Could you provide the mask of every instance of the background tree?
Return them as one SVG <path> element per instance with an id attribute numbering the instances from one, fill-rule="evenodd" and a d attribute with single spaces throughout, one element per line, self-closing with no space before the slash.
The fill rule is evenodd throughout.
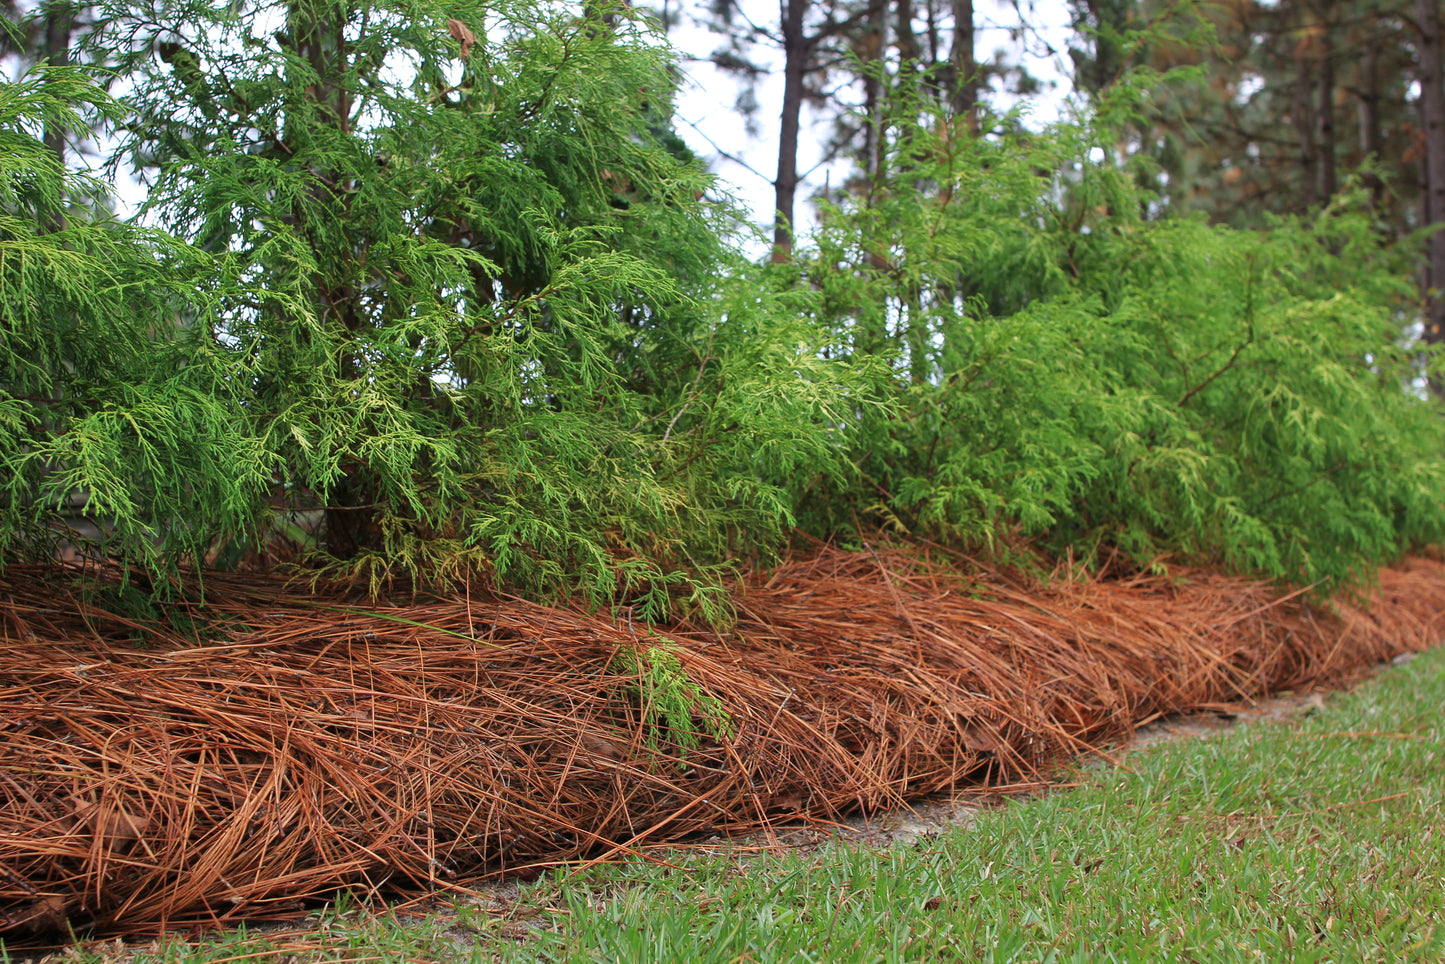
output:
<path id="1" fill-rule="evenodd" d="M 976 56 L 973 3 L 936 0 L 859 0 L 853 3 L 782 5 L 777 21 L 769 23 L 757 17 L 759 7 L 736 0 L 720 0 L 708 6 L 701 22 L 721 38 L 723 44 L 709 57 L 715 65 L 731 74 L 740 84 L 739 104 L 752 118 L 757 112 L 757 89 L 776 57 L 784 80 L 779 118 L 780 147 L 774 178 L 774 210 L 783 216 L 774 223 L 774 257 L 786 260 L 796 214 L 799 188 L 805 178 L 797 166 L 805 106 L 834 129 L 821 152 L 825 166 L 844 158 L 855 161 L 865 181 L 873 175 L 883 132 L 876 123 L 885 88 L 897 83 L 922 83 L 968 125 L 976 125 L 975 108 L 990 81 L 1011 72 L 1001 63 L 981 66 Z M 1033 89 L 1034 80 L 1025 69 L 1013 70 L 1020 93 Z"/>
<path id="2" fill-rule="evenodd" d="M 787 261 L 793 244 L 797 192 L 800 180 L 797 164 L 804 101 L 825 100 L 827 83 L 844 64 L 847 36 L 861 31 L 861 44 L 877 43 L 880 26 L 876 4 L 861 6 L 835 0 L 820 5 L 800 0 L 781 0 L 778 20 L 772 27 L 759 25 L 738 0 L 717 0 L 708 10 L 707 25 L 724 38 L 724 45 L 712 54 L 713 63 L 745 81 L 744 103 L 755 103 L 752 84 L 768 69 L 757 62 L 755 48 L 762 44 L 781 54 L 784 81 L 779 119 L 779 148 L 774 180 L 773 260 Z"/>
<path id="3" fill-rule="evenodd" d="M 1426 310 L 1424 331 L 1426 342 L 1433 345 L 1445 344 L 1445 52 L 1438 6 L 1433 0 L 1418 0 L 1415 5 L 1418 60 L 1419 106 L 1423 131 L 1423 164 L 1424 172 L 1421 210 L 1423 223 L 1435 227 L 1427 242 L 1428 258 L 1423 276 Z M 1445 395 L 1445 388 L 1438 376 L 1431 381 L 1437 395 Z"/>
<path id="4" fill-rule="evenodd" d="M 1280 214 L 1305 214 L 1335 203 L 1347 182 L 1365 185 L 1378 232 L 1385 239 L 1402 239 L 1445 218 L 1433 179 L 1445 178 L 1445 86 L 1440 69 L 1439 12 L 1431 2 L 1407 4 L 1399 0 L 1298 0 L 1275 5 L 1246 1 L 1210 7 L 1204 14 L 1215 41 L 1208 45 L 1157 42 L 1157 27 L 1181 16 L 1178 7 L 1153 12 L 1144 5 L 1092 21 L 1097 59 L 1076 51 L 1081 80 L 1097 100 L 1107 95 L 1101 63 L 1123 48 L 1109 38 L 1133 37 L 1127 59 L 1163 72 L 1186 65 L 1196 69 L 1157 87 L 1122 153 L 1147 164 L 1134 166 L 1142 183 L 1157 195 L 1156 210 L 1203 211 L 1215 222 L 1262 228 Z M 1438 344 L 1445 323 L 1437 279 L 1445 270 L 1445 238 L 1436 230 L 1427 235 L 1417 269 L 1420 293 L 1397 304 L 1403 314 L 1424 307 L 1424 344 Z"/>
<path id="5" fill-rule="evenodd" d="M 1412 92 L 1419 69 L 1412 12 L 1398 0 L 1300 0 L 1276 5 L 1244 1 L 1205 8 L 1140 6 L 1115 10 L 1112 22 L 1080 9 L 1077 20 L 1094 40 L 1074 49 L 1078 83 L 1097 100 L 1108 92 L 1109 59 L 1146 68 L 1171 80 L 1157 82 L 1123 153 L 1151 163 L 1135 169 L 1143 185 L 1158 194 L 1161 203 L 1178 212 L 1203 211 L 1215 222 L 1260 227 L 1269 215 L 1306 213 L 1332 201 L 1348 178 L 1357 178 L 1368 187 L 1382 232 L 1395 239 L 1420 226 L 1421 134 L 1419 107 Z"/>

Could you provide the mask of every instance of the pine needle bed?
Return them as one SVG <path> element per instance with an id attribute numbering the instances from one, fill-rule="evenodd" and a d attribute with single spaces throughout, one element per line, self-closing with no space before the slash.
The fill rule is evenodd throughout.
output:
<path id="1" fill-rule="evenodd" d="M 796 558 L 745 587 L 735 630 L 721 634 L 682 625 L 666 631 L 513 600 L 447 600 L 381 607 L 290 592 L 282 582 L 216 574 L 208 579 L 205 623 L 176 612 L 161 625 L 115 614 L 47 583 L 48 572 L 13 567 L 0 576 L 0 939 L 21 940 L 73 926 L 113 935 L 293 914 L 301 901 L 350 885 L 397 893 L 427 890 L 559 860 L 619 854 L 693 833 L 753 831 L 779 818 L 885 807 L 940 790 L 1037 782 L 1048 763 L 1109 745 L 1147 719 L 1336 680 L 1389 657 L 1438 643 L 1445 617 L 1445 564 L 1416 558 L 1384 572 L 1367 605 L 1312 605 L 1262 584 L 1195 570 L 1125 579 L 1035 582 L 986 570 L 960 577 L 913 550 L 853 553 L 827 548 Z M 201 627 L 200 643 L 173 627 Z"/>

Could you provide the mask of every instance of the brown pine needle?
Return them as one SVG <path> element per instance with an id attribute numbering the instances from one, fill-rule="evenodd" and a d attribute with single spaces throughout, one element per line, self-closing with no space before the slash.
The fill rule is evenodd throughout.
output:
<path id="1" fill-rule="evenodd" d="M 1056 577 L 1045 586 L 951 556 L 937 547 L 874 547 L 857 554 L 822 545 L 746 582 L 734 631 L 681 624 L 648 633 L 583 612 L 484 596 L 365 607 L 344 594 L 310 595 L 261 574 L 207 574 L 201 640 L 98 608 L 55 588 L 54 571 L 9 567 L 0 580 L 0 935 L 9 943 L 73 926 L 111 935 L 294 917 L 301 903 L 349 886 L 388 896 L 419 895 L 505 873 L 529 872 L 704 834 L 756 832 L 801 814 L 823 824 L 853 810 L 873 812 L 940 791 L 1022 792 L 1044 788 L 1058 763 L 1124 740 L 1140 720 L 1330 683 L 1445 636 L 1445 564 L 1416 558 L 1383 573 L 1367 608 L 1340 600 L 1318 605 L 1259 583 L 1191 569 L 1111 580 Z M 689 738 L 661 711 L 663 698 L 618 656 L 668 637 L 687 680 L 726 709 L 728 727 L 709 731 L 699 704 Z M 1412 733 L 1318 734 L 1319 738 L 1415 739 Z"/>

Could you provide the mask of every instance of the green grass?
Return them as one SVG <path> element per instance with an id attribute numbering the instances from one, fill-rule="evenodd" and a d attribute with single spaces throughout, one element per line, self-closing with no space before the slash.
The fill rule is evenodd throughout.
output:
<path id="1" fill-rule="evenodd" d="M 688 873 L 640 864 L 596 868 L 572 877 L 560 872 L 528 887 L 506 916 L 470 911 L 403 927 L 345 911 L 322 919 L 339 940 L 304 960 L 646 961 L 711 962 L 1072 961 L 1291 962 L 1440 961 L 1445 958 L 1445 651 L 1435 651 L 1326 702 L 1326 709 L 1286 721 L 1235 728 L 1212 738 L 1160 745 L 1127 757 L 1127 767 L 1087 769 L 1081 786 L 985 813 L 974 826 L 884 852 L 839 846 L 738 861 L 682 855 Z M 145 960 L 219 961 L 278 956 L 234 938 L 184 956 L 153 955 Z"/>

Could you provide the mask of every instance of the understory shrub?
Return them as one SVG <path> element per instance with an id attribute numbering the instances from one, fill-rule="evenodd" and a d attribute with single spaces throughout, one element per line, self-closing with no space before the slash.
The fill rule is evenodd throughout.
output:
<path id="1" fill-rule="evenodd" d="M 1423 351 L 1407 336 L 1414 309 L 1407 253 L 1381 244 L 1358 196 L 1346 194 L 1312 220 L 1282 220 L 1264 232 L 1234 231 L 1163 211 L 1114 157 L 1111 132 L 1084 124 L 1058 126 L 1046 135 L 962 136 L 912 101 L 894 123 L 886 179 L 829 205 L 802 277 L 819 291 L 838 356 L 871 364 L 887 408 L 859 409 L 850 441 L 858 481 L 843 488 L 821 479 L 804 493 L 801 518 L 820 535 L 880 524 L 911 537 L 978 545 L 1005 535 L 1092 560 L 1119 551 L 1143 566 L 1171 557 L 1328 589 L 1352 582 L 1408 548 L 1438 542 L 1445 533 L 1445 481 L 1440 411 L 1423 391 Z"/>
<path id="2" fill-rule="evenodd" d="M 769 561 L 795 528 L 826 539 L 876 532 L 984 547 L 1027 539 L 1054 553 L 1195 561 L 1327 589 L 1353 581 L 1398 552 L 1445 537 L 1440 413 L 1419 387 L 1426 356 L 1407 335 L 1416 311 L 1406 255 L 1380 243 L 1360 202 L 1348 193 L 1311 220 L 1282 220 L 1263 232 L 1234 231 L 1176 215 L 1143 189 L 1117 133 L 1086 121 L 1031 135 L 1004 119 L 978 137 L 946 121 L 918 95 L 899 94 L 875 177 L 826 202 L 820 226 L 790 264 L 752 265 L 737 252 L 743 220 L 669 126 L 675 84 L 666 49 L 633 10 L 590 8 L 582 18 L 547 3 L 291 2 L 242 5 L 191 0 L 180 7 L 107 6 L 70 68 L 41 68 L 0 88 L 0 559 L 51 558 L 66 509 L 80 499 L 104 522 L 98 552 L 133 564 L 162 588 L 186 567 L 234 560 L 285 533 L 307 568 L 381 590 L 486 584 L 535 597 L 572 596 L 653 619 L 686 613 L 725 622 L 729 579 L 738 566 Z M 111 126 L 151 192 L 134 224 L 106 216 L 91 179 L 67 173 L 42 141 L 44 129 Z M 126 80 L 124 103 L 98 86 L 104 78 Z"/>

